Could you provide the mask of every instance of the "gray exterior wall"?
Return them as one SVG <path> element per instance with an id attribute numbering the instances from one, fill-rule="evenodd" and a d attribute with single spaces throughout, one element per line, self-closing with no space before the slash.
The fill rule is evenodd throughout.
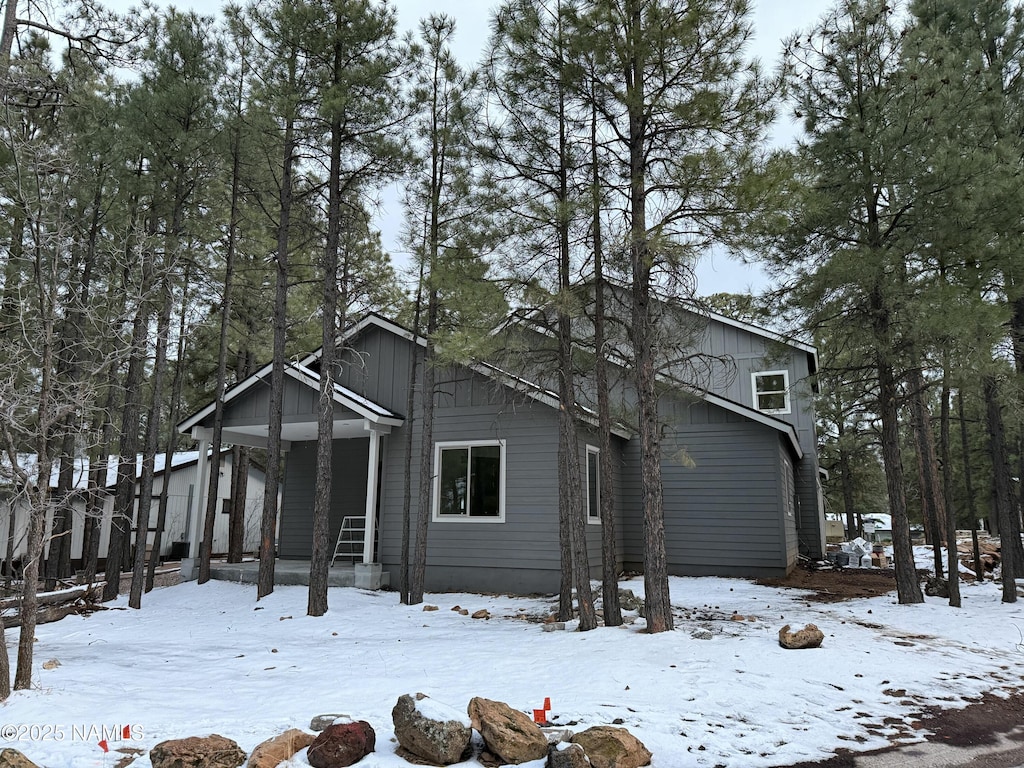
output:
<path id="1" fill-rule="evenodd" d="M 557 411 L 463 368 L 439 372 L 433 434 L 435 443 L 483 440 L 505 440 L 505 518 L 503 522 L 476 520 L 431 520 L 428 537 L 426 588 L 432 591 L 493 591 L 529 594 L 555 592 L 559 589 Z M 386 439 L 380 515 L 380 558 L 386 570 L 396 573 L 400 562 L 405 444 L 404 428 L 395 431 Z M 590 525 L 587 534 L 592 578 L 600 575 L 600 526 Z M 418 418 L 413 426 L 414 456 L 418 461 L 420 434 Z M 412 478 L 413 507 L 415 511 L 419 491 L 417 465 Z M 581 459 L 587 442 L 596 443 L 594 437 L 580 430 Z"/>
<path id="2" fill-rule="evenodd" d="M 678 357 L 687 351 L 707 355 L 702 365 L 690 363 L 671 368 L 667 362 L 661 364 L 680 380 L 694 384 L 741 405 L 756 410 L 752 381 L 752 373 L 781 370 L 788 371 L 791 408 L 789 413 L 768 415 L 793 426 L 804 456 L 794 460 L 800 550 L 810 557 L 823 558 L 825 546 L 823 502 L 819 486 L 811 359 L 807 351 L 774 340 L 742 325 L 715 318 L 701 318 L 684 309 L 658 305 L 664 312 L 659 328 L 667 355 Z M 534 367 L 525 375 L 552 388 L 557 386 L 550 361 L 555 340 L 531 328 L 519 328 L 514 332 L 521 345 L 545 350 L 546 357 L 527 358 L 527 366 L 532 360 Z M 612 397 L 615 409 L 628 421 L 635 408 L 635 395 L 632 384 L 621 369 L 615 369 L 619 379 L 612 382 Z M 629 342 L 620 328 L 621 337 L 614 342 L 622 356 L 629 355 Z M 596 405 L 593 391 L 582 394 L 581 400 L 592 408 Z M 611 306 L 618 306 L 610 295 Z M 617 311 L 626 311 L 623 304 Z"/>
<path id="3" fill-rule="evenodd" d="M 283 485 L 278 538 L 278 556 L 285 559 L 309 559 L 311 555 L 316 463 L 316 441 L 294 443 L 287 455 Z M 332 500 L 330 512 L 330 541 L 332 550 L 345 516 L 365 517 L 367 467 L 369 438 L 353 438 L 334 441 L 332 453 Z"/>
<path id="4" fill-rule="evenodd" d="M 801 550 L 811 557 L 823 558 L 825 549 L 824 511 L 819 485 L 814 400 L 809 356 L 805 351 L 768 339 L 743 328 L 713 320 L 708 323 L 701 340 L 701 347 L 714 353 L 728 355 L 735 363 L 735 375 L 731 377 L 720 376 L 714 383 L 714 392 L 749 407 L 756 407 L 752 383 L 752 373 L 774 370 L 787 370 L 789 375 L 791 410 L 789 414 L 771 414 L 776 418 L 793 425 L 805 456 L 794 464 Z"/>
<path id="5" fill-rule="evenodd" d="M 670 575 L 772 576 L 785 574 L 795 565 L 797 542 L 796 518 L 792 503 L 792 474 L 785 470 L 783 458 L 790 452 L 779 432 L 698 400 L 692 403 L 679 398 L 665 397 L 662 402 L 662 417 L 669 427 L 662 442 L 662 469 L 664 493 L 666 548 Z M 625 522 L 622 533 L 626 568 L 642 570 L 643 550 L 639 444 L 634 440 L 626 447 L 622 489 Z"/>

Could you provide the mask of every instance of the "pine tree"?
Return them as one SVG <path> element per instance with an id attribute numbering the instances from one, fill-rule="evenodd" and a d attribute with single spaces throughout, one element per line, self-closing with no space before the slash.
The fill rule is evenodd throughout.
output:
<path id="1" fill-rule="evenodd" d="M 583 313 L 577 276 L 580 267 L 579 226 L 586 215 L 585 136 L 582 132 L 579 74 L 570 45 L 571 26 L 578 12 L 571 2 L 512 0 L 498 9 L 487 62 L 486 85 L 491 103 L 483 148 L 496 183 L 497 209 L 506 241 L 503 249 L 509 256 L 506 270 L 518 284 L 527 306 L 540 306 L 531 320 L 544 323 L 557 341 L 553 359 L 559 402 L 559 530 L 561 573 L 559 619 L 567 620 L 573 617 L 573 587 L 576 593 L 582 632 L 597 626 L 590 585 L 578 426 L 574 320 Z"/>
<path id="2" fill-rule="evenodd" d="M 743 48 L 750 36 L 746 3 L 723 0 L 683 3 L 676 0 L 597 0 L 580 23 L 581 46 L 590 48 L 600 66 L 595 102 L 604 123 L 602 134 L 620 171 L 612 190 L 612 206 L 624 212 L 628 230 L 624 246 L 630 260 L 630 362 L 637 401 L 644 522 L 644 568 L 648 631 L 657 632 L 673 629 L 667 573 L 661 469 L 660 426 L 658 420 L 658 287 L 682 289 L 684 298 L 693 298 L 693 264 L 700 251 L 726 236 L 737 221 L 736 201 L 771 116 L 769 91 L 755 64 L 746 61 Z"/>

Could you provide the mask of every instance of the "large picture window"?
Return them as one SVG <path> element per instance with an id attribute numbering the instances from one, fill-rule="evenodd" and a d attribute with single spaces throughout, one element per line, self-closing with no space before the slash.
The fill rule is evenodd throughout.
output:
<path id="1" fill-rule="evenodd" d="M 489 441 L 485 442 L 437 443 L 435 457 L 435 477 L 434 520 L 474 520 L 500 522 L 504 520 L 504 490 L 505 486 L 504 441 Z"/>
<path id="2" fill-rule="evenodd" d="M 754 397 L 754 407 L 759 411 L 772 414 L 790 414 L 789 374 L 786 370 L 752 373 L 752 382 Z"/>
<path id="3" fill-rule="evenodd" d="M 586 497 L 587 519 L 589 523 L 601 523 L 600 498 L 600 452 L 598 448 L 587 445 L 586 450 Z"/>

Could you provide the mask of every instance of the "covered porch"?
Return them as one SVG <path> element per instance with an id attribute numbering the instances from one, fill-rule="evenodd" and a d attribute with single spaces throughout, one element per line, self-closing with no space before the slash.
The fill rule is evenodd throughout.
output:
<path id="1" fill-rule="evenodd" d="M 347 562 L 332 562 L 328 584 L 335 586 L 359 586 L 376 590 L 388 582 L 375 560 L 381 447 L 383 437 L 405 422 L 399 415 L 337 384 L 333 388 L 334 409 L 333 436 L 335 443 L 334 489 L 331 505 L 332 531 L 329 545 L 334 550 L 341 519 L 334 520 L 340 514 L 358 522 L 351 527 L 360 531 L 362 544 L 346 548 Z M 309 584 L 309 562 L 306 558 L 312 543 L 312 479 L 307 475 L 300 484 L 294 478 L 315 470 L 315 442 L 317 438 L 317 408 L 321 380 L 317 371 L 291 362 L 287 365 L 282 414 L 281 447 L 287 464 L 298 458 L 298 466 L 289 468 L 281 480 L 290 479 L 292 492 L 290 503 L 283 505 L 280 492 L 274 545 L 277 555 L 275 584 Z M 222 429 L 222 443 L 265 448 L 268 442 L 270 401 L 269 365 L 225 393 Z M 182 560 L 182 579 L 195 578 L 209 483 L 207 472 L 201 472 L 190 504 L 188 557 Z M 216 403 L 212 403 L 178 425 L 179 431 L 188 433 L 197 440 L 200 453 L 208 451 L 212 439 Z M 211 564 L 212 578 L 255 583 L 258 562 L 240 564 Z M 339 468 L 339 446 L 358 446 L 359 462 L 344 460 Z M 357 484 L 358 492 L 338 493 L 341 468 L 348 482 Z M 288 542 L 282 541 L 282 507 L 288 506 Z M 344 513 L 336 509 L 340 495 L 346 499 Z M 354 451 L 346 449 L 340 452 L 350 456 Z M 357 497 L 359 508 L 352 508 Z"/>

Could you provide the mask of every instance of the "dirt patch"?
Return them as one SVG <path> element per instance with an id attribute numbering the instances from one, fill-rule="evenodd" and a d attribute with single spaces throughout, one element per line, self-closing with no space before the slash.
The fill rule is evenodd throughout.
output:
<path id="1" fill-rule="evenodd" d="M 809 600 L 824 602 L 837 602 L 854 599 L 884 595 L 896 589 L 895 575 L 893 569 L 856 569 L 848 568 L 827 570 L 798 567 L 787 576 L 782 578 L 758 579 L 757 583 L 764 586 L 810 590 L 816 594 L 807 596 Z"/>
<path id="2" fill-rule="evenodd" d="M 912 724 L 913 729 L 926 731 L 923 735 L 926 740 L 958 747 L 994 745 L 998 743 L 997 735 L 1008 735 L 1015 740 L 1024 740 L 1019 729 L 1024 720 L 1024 691 L 1011 690 L 1006 697 L 986 693 L 977 700 L 960 709 L 946 709 L 934 706 L 924 708 L 920 720 Z M 858 755 L 876 754 L 898 750 L 900 745 L 863 753 L 856 753 L 841 748 L 833 757 L 819 761 L 794 763 L 788 768 L 856 768 Z"/>
<path id="3" fill-rule="evenodd" d="M 923 727 L 931 731 L 928 740 L 962 747 L 997 743 L 996 734 L 1008 734 L 1024 723 L 1024 692 L 1013 691 L 1006 697 L 986 693 L 978 700 L 961 709 L 942 709 L 938 707 L 926 707 L 921 720 Z"/>

